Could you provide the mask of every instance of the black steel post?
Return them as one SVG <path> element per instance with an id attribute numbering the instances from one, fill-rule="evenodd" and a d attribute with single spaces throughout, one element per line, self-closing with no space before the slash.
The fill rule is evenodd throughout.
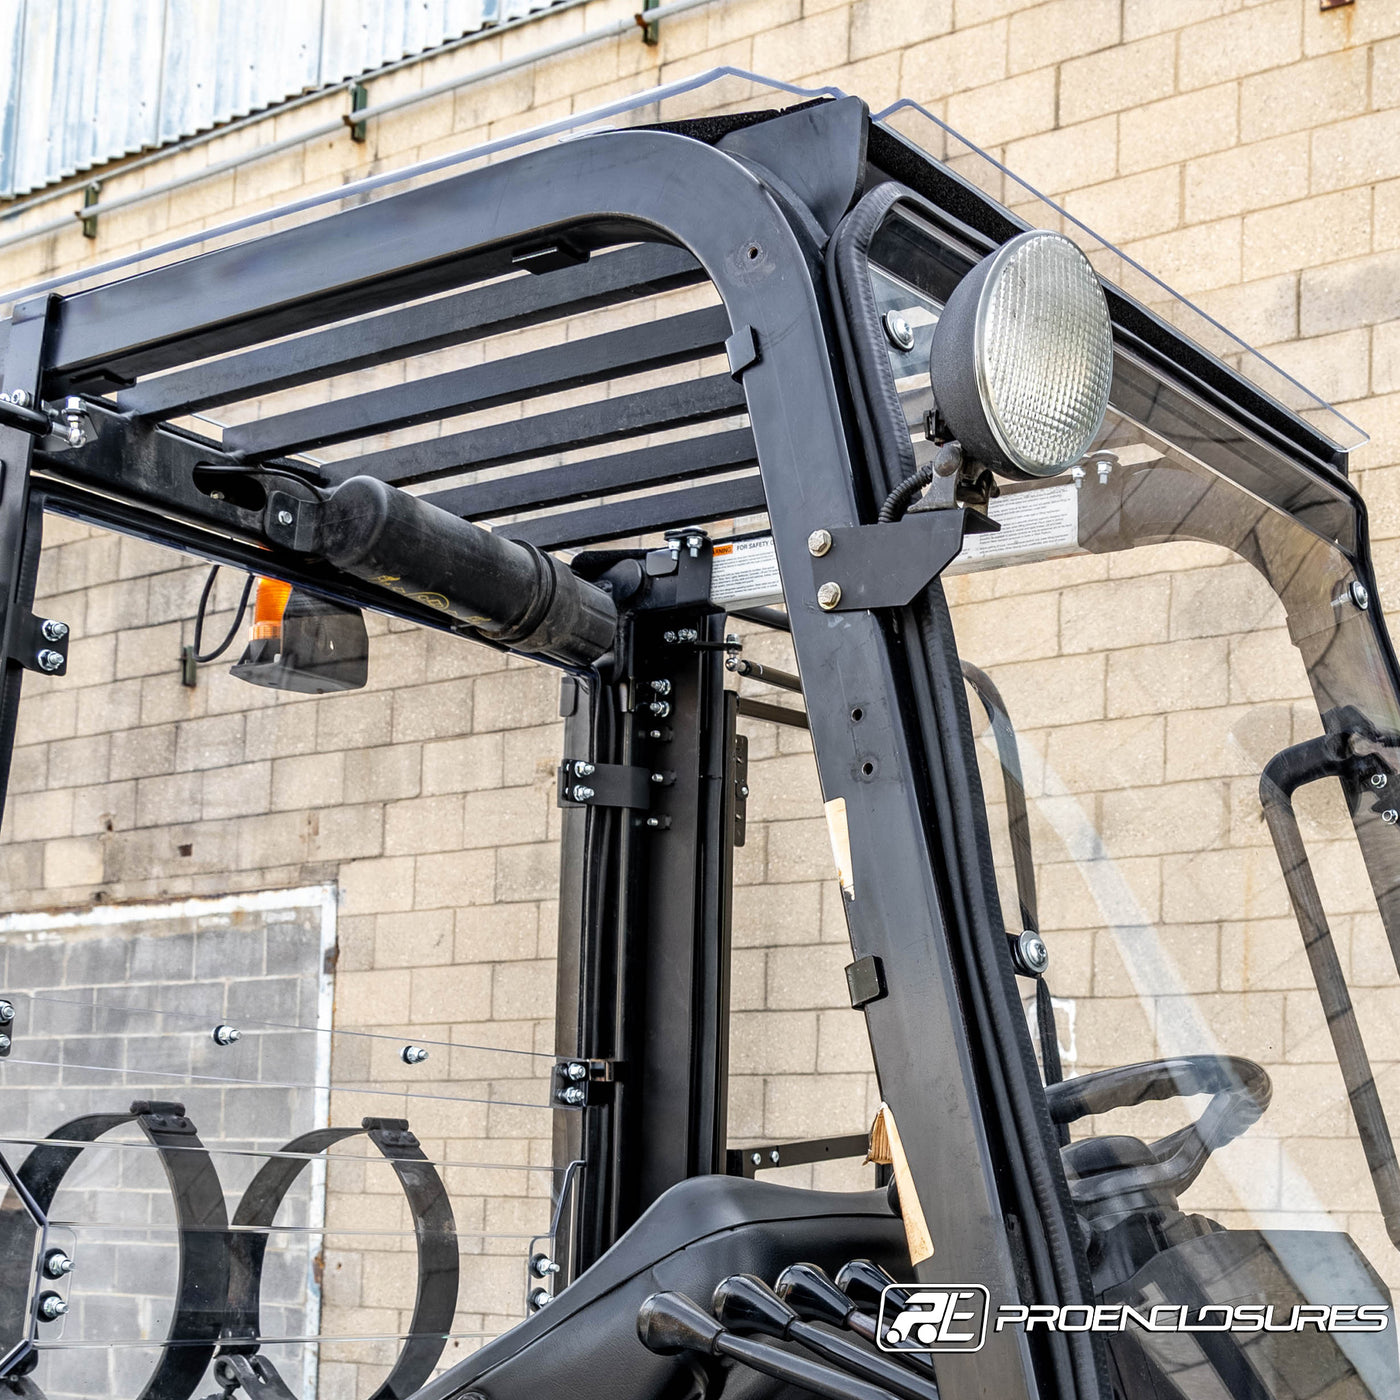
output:
<path id="1" fill-rule="evenodd" d="M 24 668 L 18 654 L 20 637 L 33 603 L 42 532 L 42 512 L 30 501 L 30 471 L 36 439 L 29 433 L 0 422 L 0 821 L 3 816 Z M 21 395 L 25 407 L 39 404 L 45 343 L 53 297 L 47 295 L 14 308 L 4 363 L 4 392 L 11 396 Z"/>

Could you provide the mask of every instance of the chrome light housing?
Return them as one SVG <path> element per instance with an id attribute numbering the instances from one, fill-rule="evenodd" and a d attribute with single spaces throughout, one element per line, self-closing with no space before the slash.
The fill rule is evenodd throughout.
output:
<path id="1" fill-rule="evenodd" d="M 976 265 L 954 289 L 934 330 L 929 372 L 938 409 L 966 455 L 1001 474 L 1021 479 L 1048 477 L 1063 471 L 1084 456 L 1101 428 L 1109 396 L 1113 359 L 1112 329 L 1105 294 L 1092 265 L 1073 241 L 1052 231 L 1034 230 L 1015 236 Z"/>

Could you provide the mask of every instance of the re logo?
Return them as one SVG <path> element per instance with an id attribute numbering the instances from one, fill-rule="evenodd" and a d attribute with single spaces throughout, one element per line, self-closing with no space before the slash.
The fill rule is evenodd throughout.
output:
<path id="1" fill-rule="evenodd" d="M 970 1284 L 956 1284 L 941 1287 L 917 1289 L 911 1292 L 905 1287 L 887 1287 L 882 1293 L 877 1328 L 877 1343 L 885 1351 L 977 1352 L 985 1342 L 990 1294 L 985 1286 Z"/>

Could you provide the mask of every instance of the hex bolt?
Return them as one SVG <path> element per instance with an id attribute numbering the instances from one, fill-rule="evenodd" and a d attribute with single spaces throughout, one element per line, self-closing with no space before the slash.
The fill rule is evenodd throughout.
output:
<path id="1" fill-rule="evenodd" d="M 571 790 L 570 795 L 573 801 L 581 803 L 591 800 L 595 795 L 595 789 L 586 785 L 579 784 L 574 786 Z"/>
<path id="2" fill-rule="evenodd" d="M 401 1049 L 400 1056 L 404 1063 L 408 1065 L 416 1065 L 425 1062 L 429 1057 L 429 1052 L 427 1048 L 414 1045 L 406 1045 Z"/>
<path id="3" fill-rule="evenodd" d="M 61 621 L 53 619 L 46 619 L 41 622 L 40 630 L 44 639 L 53 642 L 60 642 L 69 635 L 69 628 L 67 624 Z"/>
<path id="4" fill-rule="evenodd" d="M 0 1000 L 0 1024 L 9 1024 L 15 1019 L 15 1009 L 12 1002 L 6 999 Z"/>
<path id="5" fill-rule="evenodd" d="M 842 590 L 838 583 L 828 581 L 820 586 L 817 593 L 817 600 L 820 608 L 826 611 L 832 611 L 839 603 L 842 596 Z"/>
<path id="6" fill-rule="evenodd" d="M 241 1040 L 241 1031 L 232 1025 L 224 1024 L 218 1024 L 212 1031 L 212 1038 L 215 1043 L 221 1046 L 230 1046 Z"/>
<path id="7" fill-rule="evenodd" d="M 652 691 L 661 696 L 665 696 L 670 694 L 672 690 L 672 684 L 670 680 L 666 678 L 659 678 L 648 682 Z"/>
<path id="8" fill-rule="evenodd" d="M 1369 606 L 1369 592 L 1363 583 L 1359 580 L 1355 580 L 1350 584 L 1349 593 L 1352 601 L 1359 610 L 1366 611 Z"/>
<path id="9" fill-rule="evenodd" d="M 657 718 L 662 719 L 669 717 L 672 710 L 671 704 L 665 700 L 656 700 L 649 703 L 648 708 L 651 714 Z"/>
<path id="10" fill-rule="evenodd" d="M 1025 930 L 1018 936 L 1017 947 L 1023 967 L 1029 972 L 1040 976 L 1048 967 L 1049 961 L 1048 949 L 1039 934 L 1033 930 Z"/>
<path id="11" fill-rule="evenodd" d="M 38 1304 L 38 1314 L 40 1319 L 44 1321 L 56 1321 L 68 1312 L 68 1304 L 57 1292 L 49 1291 L 41 1295 Z"/>
<path id="12" fill-rule="evenodd" d="M 39 666 L 44 672 L 51 673 L 58 671 L 64 664 L 65 659 L 61 652 L 46 648 L 39 651 L 36 658 Z"/>
<path id="13" fill-rule="evenodd" d="M 1 396 L 18 407 L 25 408 L 31 406 L 32 398 L 29 392 L 23 389 L 15 389 Z"/>
<path id="14" fill-rule="evenodd" d="M 589 762 L 580 760 L 574 763 L 574 771 L 577 776 L 581 778 L 586 778 L 591 776 L 595 771 L 595 765 Z"/>
<path id="15" fill-rule="evenodd" d="M 724 640 L 724 644 L 726 648 L 737 649 L 742 649 L 743 643 L 741 636 L 736 633 L 726 633 Z"/>
<path id="16" fill-rule="evenodd" d="M 292 526 L 294 517 L 291 511 L 283 509 L 278 511 L 276 518 L 279 525 L 286 526 Z"/>
<path id="17" fill-rule="evenodd" d="M 568 1079 L 575 1082 L 587 1079 L 589 1072 L 587 1064 L 580 1061 L 570 1061 L 565 1068 L 565 1072 Z"/>
<path id="18" fill-rule="evenodd" d="M 542 1309 L 552 1302 L 552 1296 L 547 1289 L 541 1287 L 533 1290 L 528 1297 L 531 1307 L 537 1311 Z"/>
<path id="19" fill-rule="evenodd" d="M 7 1034 L 0 1032 L 0 1053 L 6 1053 L 11 1049 L 12 1045 L 11 1037 Z"/>
<path id="20" fill-rule="evenodd" d="M 776 1148 L 772 1148 L 769 1153 L 769 1159 L 772 1165 L 777 1166 L 780 1161 L 780 1151 Z"/>
<path id="21" fill-rule="evenodd" d="M 49 1250 L 44 1256 L 43 1272 L 46 1277 L 57 1280 L 71 1273 L 73 1266 L 71 1260 L 63 1250 L 54 1248 Z"/>
<path id="22" fill-rule="evenodd" d="M 1387 824 L 1396 824 L 1400 819 L 1400 812 L 1392 808 L 1381 812 L 1381 820 Z"/>
<path id="23" fill-rule="evenodd" d="M 762 1156 L 760 1152 L 754 1151 L 751 1155 L 751 1163 L 756 1166 L 761 1164 Z"/>
<path id="24" fill-rule="evenodd" d="M 562 1103 L 571 1106 L 582 1106 L 586 1100 L 586 1091 L 580 1085 L 569 1085 L 559 1091 L 558 1097 Z"/>
<path id="25" fill-rule="evenodd" d="M 883 324 L 888 339 L 894 347 L 904 352 L 912 350 L 915 340 L 913 331 L 904 315 L 897 310 L 891 309 L 885 313 Z"/>
<path id="26" fill-rule="evenodd" d="M 814 557 L 822 557 L 830 551 L 833 541 L 831 534 L 827 529 L 817 529 L 810 533 L 807 542 L 809 553 Z"/>
<path id="27" fill-rule="evenodd" d="M 1387 776 L 1383 771 L 1372 774 L 1369 781 L 1372 787 L 1377 789 L 1384 788 L 1388 781 Z"/>
<path id="28" fill-rule="evenodd" d="M 530 1263 L 531 1273 L 538 1278 L 544 1278 L 560 1272 L 561 1266 L 544 1253 L 537 1253 L 532 1256 Z"/>

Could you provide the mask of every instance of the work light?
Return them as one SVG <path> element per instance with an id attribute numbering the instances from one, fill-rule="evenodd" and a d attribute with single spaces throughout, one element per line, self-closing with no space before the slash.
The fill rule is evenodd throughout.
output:
<path id="1" fill-rule="evenodd" d="M 1062 471 L 1083 457 L 1101 427 L 1108 400 L 1113 362 L 1112 332 L 1106 300 L 1097 275 L 1085 255 L 1069 238 L 1048 231 L 1032 230 L 1016 236 L 978 263 L 954 289 L 934 330 L 929 371 L 938 408 L 966 455 L 1004 475 L 1019 478 L 1047 477 Z"/>

